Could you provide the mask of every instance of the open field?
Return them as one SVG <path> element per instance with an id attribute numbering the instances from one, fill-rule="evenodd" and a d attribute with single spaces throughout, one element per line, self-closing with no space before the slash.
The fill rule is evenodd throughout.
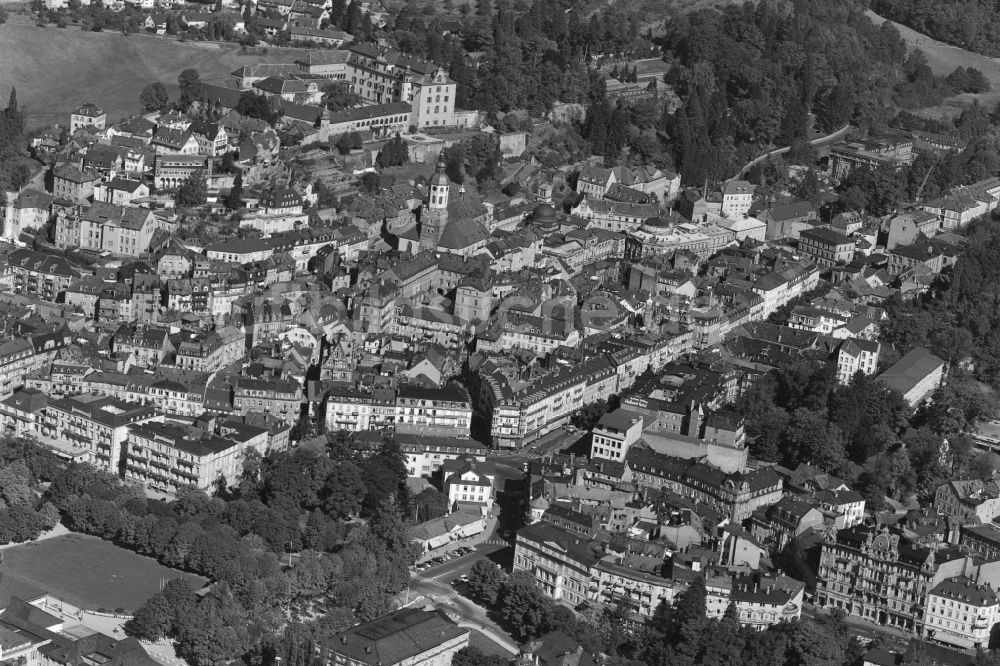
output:
<path id="1" fill-rule="evenodd" d="M 180 577 L 187 578 L 197 590 L 206 582 L 204 578 L 164 567 L 153 559 L 136 554 L 94 537 L 74 533 L 66 536 L 20 545 L 4 550 L 0 577 L 0 607 L 5 607 L 10 595 L 29 596 L 47 593 L 77 606 L 93 610 L 101 608 L 112 609 L 120 607 L 132 612 L 144 603 L 146 599 L 159 590 L 161 580 Z"/>
<path id="2" fill-rule="evenodd" d="M 184 68 L 196 68 L 204 79 L 223 77 L 244 64 L 289 61 L 302 51 L 272 48 L 267 55 L 242 55 L 238 45 L 200 42 L 184 42 L 143 34 L 124 37 L 119 33 L 103 32 L 85 32 L 74 26 L 63 29 L 52 27 L 43 28 L 14 21 L 0 26 L 0 104 L 6 104 L 10 85 L 16 85 L 19 103 L 27 110 L 30 124 L 34 126 L 68 122 L 68 113 L 85 101 L 92 101 L 108 112 L 108 122 L 117 122 L 121 117 L 141 110 L 138 100 L 141 89 L 153 81 L 161 80 L 175 97 L 177 76 Z"/>
<path id="3" fill-rule="evenodd" d="M 923 51 L 932 70 L 937 75 L 948 75 L 959 66 L 978 68 L 991 83 L 992 88 L 990 92 L 979 94 L 962 94 L 946 99 L 940 108 L 923 110 L 925 115 L 939 117 L 954 117 L 960 114 L 962 109 L 972 104 L 974 99 L 991 111 L 1000 101 L 1000 62 L 995 59 L 940 42 L 898 23 L 893 22 L 910 51 L 918 47 Z M 869 10 L 867 14 L 876 25 L 881 25 L 886 19 Z"/>

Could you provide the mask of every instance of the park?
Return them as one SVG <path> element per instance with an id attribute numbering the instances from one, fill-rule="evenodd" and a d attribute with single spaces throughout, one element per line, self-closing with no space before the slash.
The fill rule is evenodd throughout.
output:
<path id="1" fill-rule="evenodd" d="M 95 537 L 74 533 L 18 545 L 3 550 L 0 566 L 0 606 L 6 607 L 11 597 L 31 598 L 46 594 L 85 609 L 132 612 L 160 589 L 161 584 L 172 578 L 186 578 L 196 590 L 205 585 L 205 578 L 166 567 L 151 558 L 137 554 Z"/>

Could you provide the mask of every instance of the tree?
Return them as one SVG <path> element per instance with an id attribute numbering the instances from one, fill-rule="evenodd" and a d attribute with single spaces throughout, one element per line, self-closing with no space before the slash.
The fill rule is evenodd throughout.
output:
<path id="1" fill-rule="evenodd" d="M 327 109 L 333 112 L 355 107 L 363 103 L 363 98 L 359 95 L 353 92 L 348 84 L 343 81 L 334 81 L 324 86 L 322 100 Z"/>
<path id="2" fill-rule="evenodd" d="M 506 658 L 496 655 L 488 655 L 475 646 L 467 646 L 456 653 L 452 659 L 451 666 L 505 666 L 509 662 Z"/>
<path id="3" fill-rule="evenodd" d="M 359 179 L 359 184 L 363 192 L 370 195 L 378 193 L 382 188 L 382 182 L 379 174 L 372 172 L 364 172 Z"/>
<path id="4" fill-rule="evenodd" d="M 546 629 L 549 615 L 551 611 L 552 602 L 542 594 L 531 575 L 525 572 L 515 572 L 505 582 L 501 596 L 502 603 L 501 615 L 514 631 L 523 638 L 540 635 Z"/>
<path id="5" fill-rule="evenodd" d="M 491 607 L 495 605 L 502 591 L 505 579 L 505 575 L 499 567 L 487 559 L 480 559 L 475 562 L 469 573 L 468 588 L 472 596 L 484 602 L 484 604 Z"/>
<path id="6" fill-rule="evenodd" d="M 176 207 L 190 207 L 199 206 L 205 204 L 207 200 L 207 186 L 203 173 L 199 170 L 192 173 L 181 185 L 175 195 L 174 199 Z"/>
<path id="7" fill-rule="evenodd" d="M 175 614 L 171 604 L 162 593 L 156 593 L 147 600 L 124 625 L 124 630 L 126 634 L 143 640 L 156 641 L 170 634 L 173 626 Z"/>
<path id="8" fill-rule="evenodd" d="M 337 147 L 341 154 L 347 154 L 356 149 L 360 149 L 363 144 L 361 135 L 357 132 L 349 131 L 338 136 L 335 145 Z"/>
<path id="9" fill-rule="evenodd" d="M 154 111 L 162 109 L 166 106 L 169 101 L 169 95 L 164 85 L 160 82 L 155 82 L 146 86 L 140 94 L 140 100 L 145 111 Z"/>
<path id="10" fill-rule="evenodd" d="M 398 133 L 395 137 L 385 144 L 378 154 L 376 161 L 377 165 L 381 168 L 401 166 L 408 162 L 408 150 L 406 144 Z"/>
<path id="11" fill-rule="evenodd" d="M 335 466 L 327 478 L 322 491 L 323 510 L 330 516 L 336 519 L 341 519 L 356 515 L 360 512 L 366 492 L 366 487 L 362 477 L 362 469 L 353 463 L 344 461 Z"/>
<path id="12" fill-rule="evenodd" d="M 607 411 L 607 402 L 602 399 L 585 405 L 574 413 L 570 420 L 573 425 L 584 430 L 588 431 L 592 430 L 599 420 Z"/>
<path id="13" fill-rule="evenodd" d="M 226 197 L 225 204 L 229 209 L 236 210 L 242 208 L 243 181 L 242 172 L 238 172 L 234 179 L 234 183 Z M 255 449 L 249 448 L 246 452 L 255 451 Z M 241 475 L 241 482 L 243 477 Z"/>
<path id="14" fill-rule="evenodd" d="M 202 94 L 202 84 L 198 71 L 192 68 L 187 68 L 180 73 L 178 77 L 178 85 L 180 93 L 180 107 L 186 109 L 193 102 L 199 99 Z"/>

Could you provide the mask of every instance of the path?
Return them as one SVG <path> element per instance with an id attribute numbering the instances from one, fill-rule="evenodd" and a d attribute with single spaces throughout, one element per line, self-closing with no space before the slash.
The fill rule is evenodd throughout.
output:
<path id="1" fill-rule="evenodd" d="M 29 541 L 5 544 L 0 546 L 0 550 L 4 550 L 10 548 L 29 544 L 66 535 L 70 533 L 70 530 L 60 523 L 52 529 L 44 532 L 35 539 Z"/>
<path id="2" fill-rule="evenodd" d="M 850 124 L 845 124 L 843 127 L 829 134 L 809 140 L 808 143 L 815 148 L 821 148 L 828 144 L 839 140 L 845 136 L 851 129 Z M 762 161 L 774 156 L 784 154 L 790 150 L 790 146 L 777 148 L 755 158 L 742 167 L 736 177 L 741 177 L 754 166 Z"/>

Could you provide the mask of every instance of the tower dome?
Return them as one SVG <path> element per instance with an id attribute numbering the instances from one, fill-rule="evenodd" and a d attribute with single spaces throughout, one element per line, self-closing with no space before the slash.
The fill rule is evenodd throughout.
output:
<path id="1" fill-rule="evenodd" d="M 439 158 L 435 172 L 430 181 L 430 186 L 438 186 L 449 187 L 449 180 L 445 172 L 446 164 L 443 151 L 439 154 Z"/>
<path id="2" fill-rule="evenodd" d="M 553 206 L 546 203 L 542 203 L 534 208 L 532 215 L 532 219 L 536 222 L 554 222 L 556 219 L 556 212 Z"/>

